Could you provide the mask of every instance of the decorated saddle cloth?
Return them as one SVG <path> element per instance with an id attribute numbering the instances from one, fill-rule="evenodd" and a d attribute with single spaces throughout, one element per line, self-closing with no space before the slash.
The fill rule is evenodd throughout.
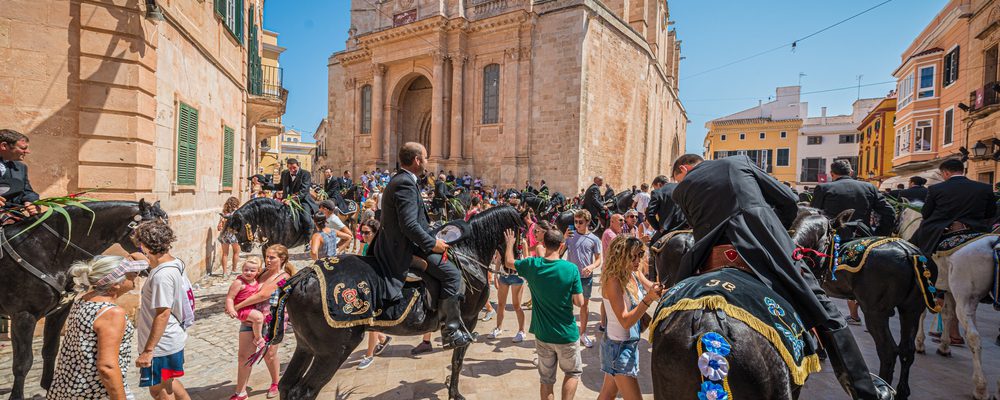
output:
<path id="1" fill-rule="evenodd" d="M 923 295 L 925 305 L 929 311 L 935 313 L 940 311 L 940 307 L 936 305 L 934 297 L 937 290 L 931 280 L 932 274 L 927 265 L 927 259 L 916 246 L 903 239 L 894 237 L 865 237 L 842 244 L 837 250 L 832 260 L 833 270 L 833 279 L 837 278 L 837 273 L 857 273 L 863 269 L 874 250 L 888 250 L 894 248 L 904 254 L 912 267 L 916 277 L 917 284 Z"/>
<path id="2" fill-rule="evenodd" d="M 947 257 L 973 241 L 988 235 L 995 244 L 1000 238 L 1000 234 L 992 233 L 980 233 L 965 231 L 952 234 L 945 234 L 942 238 L 933 257 Z M 993 260 L 993 279 L 988 298 L 983 299 L 984 303 L 992 304 L 995 310 L 1000 310 L 1000 254 L 994 249 Z M 952 268 L 957 268 L 953 264 Z"/>
<path id="3" fill-rule="evenodd" d="M 663 235 L 651 246 L 651 250 L 655 253 L 660 253 L 669 241 L 676 236 L 682 234 L 689 234 L 693 232 L 692 230 L 676 230 Z"/>
<path id="4" fill-rule="evenodd" d="M 310 267 L 316 274 L 320 286 L 321 296 L 327 301 L 322 313 L 330 327 L 343 328 L 361 325 L 384 326 L 394 326 L 400 323 L 411 311 L 419 297 L 418 291 L 404 291 L 404 299 L 400 301 L 390 302 L 385 281 L 377 272 L 376 259 L 371 257 L 344 256 L 346 257 L 331 257 L 318 260 Z"/>
<path id="5" fill-rule="evenodd" d="M 674 312 L 703 309 L 724 311 L 727 316 L 741 321 L 759 333 L 771 343 L 785 362 L 796 385 L 803 385 L 808 375 L 820 371 L 820 362 L 815 352 L 816 344 L 790 304 L 770 288 L 749 274 L 732 268 L 725 268 L 686 279 L 676 284 L 665 294 L 656 310 L 650 331 L 650 342 L 656 326 Z M 724 333 L 720 332 L 709 342 L 716 343 L 720 337 L 728 355 L 733 338 L 726 338 Z M 726 362 L 712 355 L 698 354 L 706 359 L 706 365 L 719 365 Z M 706 375 L 706 369 L 699 358 L 699 366 Z M 705 375 L 711 381 L 722 381 L 711 377 Z M 731 351 L 741 351 L 737 347 Z M 699 352 L 703 346 L 699 343 Z"/>

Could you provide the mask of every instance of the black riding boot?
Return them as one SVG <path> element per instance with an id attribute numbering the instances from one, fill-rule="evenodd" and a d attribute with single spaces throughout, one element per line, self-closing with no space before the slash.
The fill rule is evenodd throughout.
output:
<path id="1" fill-rule="evenodd" d="M 890 400 L 894 398 L 895 392 L 885 381 L 869 373 L 868 368 L 849 328 L 845 327 L 831 331 L 817 329 L 820 339 L 823 343 L 836 376 L 838 380 L 847 392 L 856 400 Z"/>
<path id="2" fill-rule="evenodd" d="M 468 346 L 472 342 L 472 338 L 464 324 L 461 315 L 461 296 L 454 296 L 441 301 L 441 310 L 443 314 L 443 321 L 442 336 L 443 346 L 457 348 Z"/>

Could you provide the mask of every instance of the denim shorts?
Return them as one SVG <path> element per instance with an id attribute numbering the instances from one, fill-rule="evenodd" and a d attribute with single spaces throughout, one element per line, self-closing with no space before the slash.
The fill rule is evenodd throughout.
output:
<path id="1" fill-rule="evenodd" d="M 639 367 L 638 339 L 622 341 L 609 340 L 606 336 L 602 341 L 600 346 L 601 364 L 601 371 L 612 376 L 622 375 L 630 377 L 637 378 Z"/>
<path id="2" fill-rule="evenodd" d="M 582 293 L 585 302 L 589 301 L 592 295 L 593 283 L 593 276 L 586 278 L 581 278 L 582 289 Z"/>
<path id="3" fill-rule="evenodd" d="M 524 281 L 520 276 L 514 274 L 506 275 L 501 274 L 498 278 L 499 282 L 504 285 L 511 286 L 516 286 L 523 285 Z"/>

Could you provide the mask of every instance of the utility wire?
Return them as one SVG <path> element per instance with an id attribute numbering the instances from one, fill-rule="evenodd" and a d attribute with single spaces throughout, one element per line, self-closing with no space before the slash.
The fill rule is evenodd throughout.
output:
<path id="1" fill-rule="evenodd" d="M 707 74 L 757 57 L 789 47 L 794 51 L 799 43 L 810 38 L 844 23 L 893 1 L 894 0 L 884 0 L 884 1 L 840 21 L 788 43 L 735 60 L 716 67 L 683 77 L 679 80 L 684 80 Z"/>
<path id="2" fill-rule="evenodd" d="M 757 97 L 742 97 L 740 98 L 726 98 L 704 99 L 682 100 L 684 103 L 695 102 L 727 101 L 757 100 Z M 798 93 L 798 95 L 804 95 L 840 91 L 854 89 L 858 89 L 858 84 L 850 86 L 835 88 L 811 91 Z M 859 85 L 865 87 L 883 85 L 891 83 L 896 84 L 897 80 L 888 81 Z M 776 98 L 786 97 L 795 95 L 784 95 L 782 96 L 776 96 Z"/>

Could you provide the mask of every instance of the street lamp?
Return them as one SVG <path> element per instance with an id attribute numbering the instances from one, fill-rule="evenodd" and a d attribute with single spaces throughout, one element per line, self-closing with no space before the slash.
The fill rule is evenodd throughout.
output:
<path id="1" fill-rule="evenodd" d="M 971 150 L 974 158 L 980 158 L 985 156 L 987 151 L 987 147 L 982 141 L 978 141 Z"/>

